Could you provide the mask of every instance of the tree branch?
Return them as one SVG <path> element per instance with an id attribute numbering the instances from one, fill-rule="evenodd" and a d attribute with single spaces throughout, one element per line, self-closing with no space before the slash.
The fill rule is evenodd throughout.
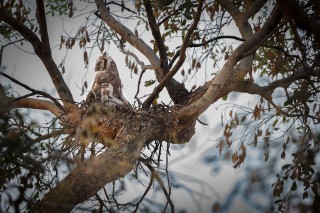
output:
<path id="1" fill-rule="evenodd" d="M 128 42 L 145 56 L 149 61 L 152 67 L 156 71 L 155 73 L 159 82 L 163 79 L 159 75 L 160 73 L 164 73 L 162 66 L 161 68 L 161 63 L 158 57 L 150 47 L 142 40 L 138 37 L 131 31 L 114 18 L 107 9 L 105 4 L 103 0 L 95 0 L 98 9 L 101 17 L 110 28 L 122 37 L 126 41 Z M 184 93 L 188 93 L 184 86 L 178 82 L 173 78 L 171 78 L 167 85 L 166 84 L 170 97 L 177 102 L 179 102 L 180 98 L 176 98 L 177 94 Z"/>
<path id="2" fill-rule="evenodd" d="M 39 23 L 39 28 L 41 39 L 41 41 L 43 46 L 42 48 L 44 52 L 45 50 L 45 54 L 51 55 L 51 50 L 47 27 L 45 11 L 43 0 L 36 0 L 37 8 L 36 16 Z"/>
<path id="3" fill-rule="evenodd" d="M 174 209 L 174 205 L 171 199 L 169 194 L 166 189 L 164 184 L 161 179 L 159 175 L 151 165 L 146 159 L 141 158 L 139 159 L 145 166 L 149 167 L 148 168 L 151 172 L 152 177 L 154 177 L 158 182 L 159 183 L 162 190 L 166 197 L 168 202 L 169 202 L 171 208 L 171 212 L 173 213 L 175 212 Z"/>
<path id="4" fill-rule="evenodd" d="M 139 38 L 131 31 L 114 18 L 107 9 L 105 4 L 103 0 L 95 0 L 98 9 L 100 13 L 101 18 L 106 22 L 109 27 L 122 37 L 125 41 L 129 42 L 129 43 L 143 54 L 150 62 L 154 70 L 158 69 L 160 66 L 160 61 L 159 59 L 152 49 L 143 41 Z"/>
<path id="5" fill-rule="evenodd" d="M 28 98 L 17 100 L 16 100 L 13 98 L 8 97 L 9 105 L 12 108 L 22 108 L 37 109 L 46 110 L 50 112 L 58 118 L 59 118 L 65 114 L 64 111 L 63 111 L 56 106 L 53 102 L 45 100 L 36 99 L 32 98 Z"/>
<path id="6" fill-rule="evenodd" d="M 165 74 L 169 71 L 168 66 L 168 59 L 166 49 L 166 47 L 161 37 L 160 29 L 159 28 L 156 22 L 155 17 L 153 13 L 153 9 L 150 0 L 144 0 L 144 3 L 148 19 L 150 28 L 152 32 L 154 38 L 159 51 L 160 59 L 160 67 L 163 68 L 164 73 L 163 71 L 162 75 L 167 75 Z"/>
<path id="7" fill-rule="evenodd" d="M 15 83 L 21 86 L 30 91 L 34 94 L 38 94 L 50 99 L 60 110 L 65 111 L 64 107 L 55 99 L 57 98 L 52 97 L 52 96 L 45 92 L 33 89 L 30 87 L 24 84 L 8 75 L 2 72 L 0 72 L 0 75 L 2 75 L 7 78 L 14 82 Z"/>
<path id="8" fill-rule="evenodd" d="M 257 84 L 244 81 L 241 83 L 239 83 L 235 89 L 235 91 L 239 92 L 243 92 L 251 94 L 257 94 L 262 96 L 266 96 L 263 94 L 272 94 L 275 89 L 280 87 L 285 88 L 290 86 L 294 81 L 302 79 L 313 76 L 318 77 L 320 77 L 320 71 L 315 70 L 315 69 L 319 64 L 320 56 L 319 54 L 315 57 L 313 65 L 310 68 L 309 66 L 307 70 L 303 64 L 302 67 L 297 70 L 291 75 L 286 78 L 280 79 L 273 82 L 266 86 L 260 86 Z"/>
<path id="9" fill-rule="evenodd" d="M 151 95 L 147 98 L 143 104 L 143 109 L 147 109 L 162 90 L 164 87 L 168 82 L 178 71 L 183 64 L 185 60 L 186 55 L 185 55 L 190 39 L 200 20 L 203 4 L 204 0 L 200 0 L 198 4 L 197 11 L 195 16 L 193 22 L 187 32 L 181 48 L 179 58 L 177 62 L 167 75 L 166 75 L 158 85 L 153 91 Z"/>
<path id="10" fill-rule="evenodd" d="M 79 165 L 67 175 L 63 181 L 59 183 L 56 187 L 47 193 L 41 201 L 34 206 L 32 212 L 55 212 L 69 212 L 78 204 L 83 202 L 89 198 L 95 195 L 95 193 L 108 183 L 112 182 L 122 177 L 132 170 L 144 144 L 144 141 L 137 138 L 135 136 L 126 134 L 126 138 L 116 139 L 118 146 L 110 147 L 103 153 L 97 156 L 92 157 L 83 163 Z"/>
<path id="11" fill-rule="evenodd" d="M 259 12 L 259 11 L 264 5 L 267 1 L 268 0 L 255 0 L 251 6 L 244 12 L 246 17 L 249 18 L 253 16 L 257 13 Z"/>
<path id="12" fill-rule="evenodd" d="M 41 28 L 41 35 L 44 40 L 45 45 L 41 42 L 37 36 L 28 28 L 9 14 L 6 9 L 0 7 L 0 20 L 4 22 L 9 25 L 23 36 L 27 40 L 31 43 L 36 54 L 42 61 L 46 68 L 61 99 L 66 106 L 72 107 L 70 103 L 74 103 L 72 95 L 61 74 L 58 68 L 53 60 L 51 54 L 50 47 L 49 45 L 49 50 L 47 50 L 49 41 L 45 39 L 49 36 L 44 34 L 48 32 Z M 42 17 L 38 17 L 39 19 L 43 18 L 44 20 L 41 21 L 40 27 L 47 27 L 43 22 L 45 22 L 45 15 L 44 11 L 37 14 L 39 15 L 43 15 Z M 45 8 L 38 8 L 38 10 L 42 10 Z"/>
<path id="13" fill-rule="evenodd" d="M 23 38 L 21 39 L 7 43 L 7 44 L 1 46 L 0 55 L 0 69 L 1 71 L 2 63 L 2 57 L 4 48 L 8 46 L 24 40 L 26 39 Z"/>
<path id="14" fill-rule="evenodd" d="M 221 70 L 215 78 L 209 82 L 208 81 L 209 86 L 206 92 L 203 96 L 180 111 L 181 116 L 186 116 L 199 115 L 203 112 L 215 101 L 221 96 L 219 95 L 225 94 L 240 80 L 239 77 L 242 78 L 242 72 L 241 68 L 235 68 L 236 64 L 243 58 L 245 53 L 251 52 L 259 48 L 262 41 L 269 37 L 273 30 L 278 24 L 282 17 L 282 12 L 279 6 L 276 5 L 267 21 L 260 30 L 240 45 L 239 45 L 228 59 Z"/>

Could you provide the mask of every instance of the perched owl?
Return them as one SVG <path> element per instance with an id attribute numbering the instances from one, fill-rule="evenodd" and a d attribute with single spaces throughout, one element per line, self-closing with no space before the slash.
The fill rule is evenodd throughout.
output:
<path id="1" fill-rule="evenodd" d="M 112 86 L 113 93 L 113 97 L 117 99 L 126 104 L 130 104 L 129 103 L 125 98 L 122 93 L 122 86 L 118 71 L 115 63 L 112 58 L 104 53 L 104 54 L 99 57 L 98 58 L 95 65 L 95 72 L 96 72 L 94 84 L 93 84 L 92 88 L 88 94 L 86 98 L 86 100 L 90 102 L 95 101 L 93 100 L 100 101 L 101 99 L 101 92 L 102 90 L 100 85 L 104 83 L 109 84 Z"/>
<path id="2" fill-rule="evenodd" d="M 101 86 L 101 102 L 104 104 L 109 106 L 122 105 L 123 103 L 122 101 L 118 99 L 113 96 L 113 86 L 110 84 L 106 83 L 102 83 Z"/>

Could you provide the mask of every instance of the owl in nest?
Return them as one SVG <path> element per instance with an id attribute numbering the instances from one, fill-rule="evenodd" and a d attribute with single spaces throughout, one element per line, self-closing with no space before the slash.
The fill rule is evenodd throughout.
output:
<path id="1" fill-rule="evenodd" d="M 112 92 L 111 96 L 109 94 L 109 96 L 116 100 L 120 104 L 125 104 L 129 105 L 129 103 L 125 98 L 123 95 L 122 90 L 122 86 L 118 71 L 115 63 L 113 59 L 109 56 L 108 56 L 104 53 L 103 55 L 99 56 L 96 62 L 95 67 L 95 71 L 96 73 L 94 82 L 92 88 L 88 94 L 86 98 L 86 102 L 102 101 L 102 92 L 106 94 Z M 104 100 L 105 98 L 107 96 L 104 96 Z M 107 103 L 111 103 L 111 101 L 109 102 Z"/>

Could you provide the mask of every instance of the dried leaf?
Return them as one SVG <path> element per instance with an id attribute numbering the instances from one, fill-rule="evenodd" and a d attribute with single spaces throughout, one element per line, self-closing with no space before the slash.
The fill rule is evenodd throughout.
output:
<path id="1" fill-rule="evenodd" d="M 212 206 L 212 212 L 220 212 L 221 210 L 221 206 L 219 202 L 215 202 Z"/>
<path id="2" fill-rule="evenodd" d="M 238 157 L 237 152 L 234 152 L 232 155 L 232 162 L 235 163 L 238 161 Z"/>
<path id="3" fill-rule="evenodd" d="M 297 185 L 295 180 L 292 184 L 291 189 L 291 191 L 295 191 L 297 189 Z"/>
<path id="4" fill-rule="evenodd" d="M 308 192 L 306 190 L 303 194 L 303 200 L 307 198 L 308 198 Z"/>
<path id="5" fill-rule="evenodd" d="M 185 70 L 183 68 L 181 71 L 181 75 L 184 76 L 185 76 Z"/>
<path id="6" fill-rule="evenodd" d="M 237 113 L 236 112 L 235 117 L 236 125 L 239 125 L 239 118 Z"/>
<path id="7" fill-rule="evenodd" d="M 89 63 L 89 61 L 87 51 L 85 51 L 84 54 L 84 62 L 87 66 Z"/>
<path id="8" fill-rule="evenodd" d="M 221 139 L 218 145 L 219 149 L 220 156 L 221 155 L 222 149 L 224 145 L 224 141 L 222 140 Z"/>
<path id="9" fill-rule="evenodd" d="M 230 110 L 229 115 L 231 118 L 233 114 L 233 110 Z"/>
<path id="10" fill-rule="evenodd" d="M 62 68 L 61 73 L 64 74 L 65 72 L 65 67 L 63 65 Z"/>

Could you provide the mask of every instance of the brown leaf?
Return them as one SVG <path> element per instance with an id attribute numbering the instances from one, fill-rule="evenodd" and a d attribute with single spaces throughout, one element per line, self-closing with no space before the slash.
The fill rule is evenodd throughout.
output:
<path id="1" fill-rule="evenodd" d="M 237 152 L 234 152 L 232 155 L 232 162 L 235 163 L 238 161 L 238 157 Z"/>
<path id="2" fill-rule="evenodd" d="M 184 76 L 185 76 L 185 70 L 183 68 L 181 71 L 181 75 Z"/>
<path id="3" fill-rule="evenodd" d="M 221 210 L 221 204 L 219 202 L 215 202 L 212 206 L 212 212 L 220 212 Z"/>
<path id="4" fill-rule="evenodd" d="M 222 140 L 221 139 L 218 145 L 219 149 L 220 156 L 221 155 L 222 149 L 224 145 L 224 141 Z"/>
<path id="5" fill-rule="evenodd" d="M 61 73 L 64 74 L 65 72 L 65 67 L 63 65 L 62 68 Z"/>
<path id="6" fill-rule="evenodd" d="M 87 51 L 85 51 L 84 54 L 84 62 L 87 66 L 89 62 Z"/>

